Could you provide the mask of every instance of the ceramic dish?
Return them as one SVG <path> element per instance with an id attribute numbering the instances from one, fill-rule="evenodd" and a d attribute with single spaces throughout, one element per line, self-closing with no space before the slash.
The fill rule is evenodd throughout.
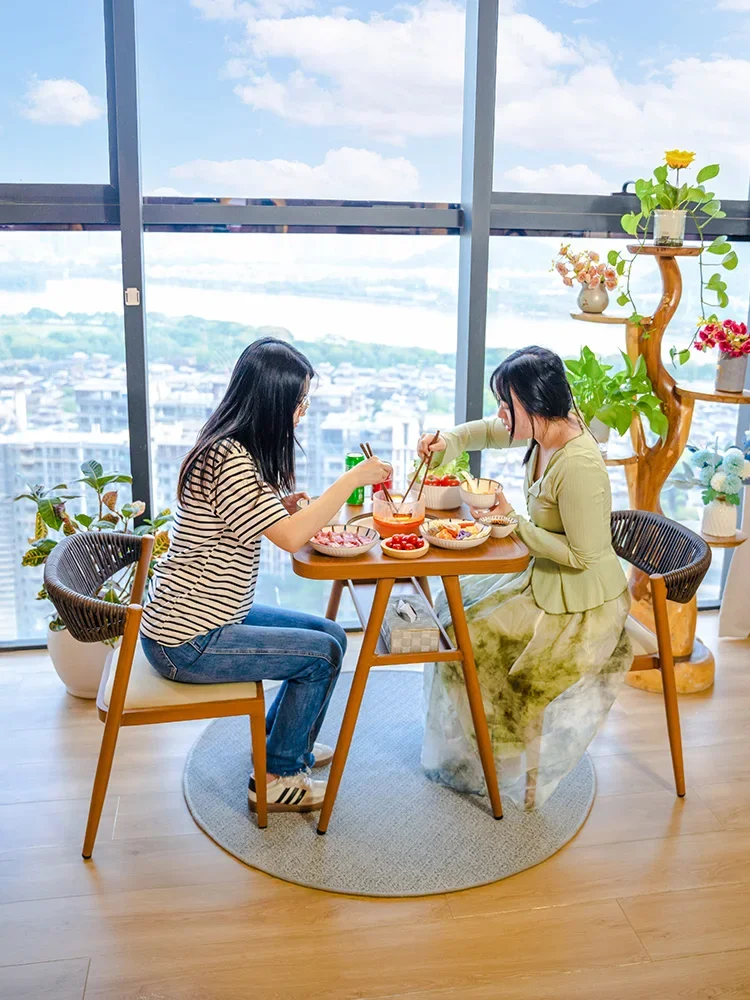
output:
<path id="1" fill-rule="evenodd" d="M 477 518 L 478 523 L 490 527 L 492 537 L 499 538 L 507 537 L 515 530 L 518 524 L 518 520 L 512 517 L 496 514 L 489 514 L 485 516 Z"/>
<path id="2" fill-rule="evenodd" d="M 426 485 L 423 490 L 422 497 L 428 509 L 437 510 L 452 510 L 460 507 L 462 501 L 461 486 L 430 486 Z"/>
<path id="3" fill-rule="evenodd" d="M 318 497 L 311 497 L 309 498 L 300 498 L 297 502 L 296 506 L 298 511 L 305 508 L 313 501 L 318 499 Z"/>
<path id="4" fill-rule="evenodd" d="M 439 526 L 447 525 L 457 528 L 461 525 L 477 526 L 478 522 L 462 521 L 458 519 L 432 519 L 425 522 L 421 527 L 421 534 L 431 545 L 446 549 L 457 550 L 471 549 L 483 544 L 490 538 L 491 532 L 489 526 L 479 524 L 479 530 L 474 536 L 462 539 L 454 538 L 441 538 L 435 533 Z"/>
<path id="5" fill-rule="evenodd" d="M 429 550 L 430 545 L 426 539 L 423 539 L 424 543 L 422 547 L 418 549 L 403 551 L 390 548 L 387 544 L 388 539 L 381 540 L 381 548 L 384 554 L 390 557 L 401 559 L 415 559 L 423 557 Z"/>
<path id="6" fill-rule="evenodd" d="M 377 528 L 375 527 L 372 514 L 363 512 L 363 513 L 355 515 L 347 521 L 347 527 L 354 525 L 368 528 L 377 532 Z"/>
<path id="7" fill-rule="evenodd" d="M 495 492 L 503 488 L 500 483 L 493 480 L 483 478 L 475 481 L 480 492 L 471 492 L 464 483 L 460 488 L 462 501 L 471 507 L 478 509 L 490 509 L 495 505 L 496 501 Z"/>
<path id="8" fill-rule="evenodd" d="M 365 539 L 365 544 L 360 546 L 327 545 L 318 543 L 311 538 L 310 545 L 315 551 L 323 555 L 341 558 L 351 558 L 368 553 L 379 540 L 379 535 L 374 529 L 352 524 L 335 524 L 324 527 L 321 531 L 328 534 L 340 534 L 345 532 L 358 535 Z"/>

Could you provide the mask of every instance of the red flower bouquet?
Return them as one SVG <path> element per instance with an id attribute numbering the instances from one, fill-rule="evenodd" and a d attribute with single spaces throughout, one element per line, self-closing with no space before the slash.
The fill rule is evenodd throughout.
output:
<path id="1" fill-rule="evenodd" d="M 717 346 L 721 352 L 735 358 L 750 354 L 750 337 L 745 323 L 727 319 L 726 320 L 706 323 L 698 330 L 694 346 L 697 351 L 706 351 Z"/>

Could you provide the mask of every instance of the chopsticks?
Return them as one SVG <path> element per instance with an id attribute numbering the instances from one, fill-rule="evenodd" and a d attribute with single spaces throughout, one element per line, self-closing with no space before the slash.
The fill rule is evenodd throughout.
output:
<path id="1" fill-rule="evenodd" d="M 423 459 L 419 466 L 406 491 L 404 498 L 406 500 L 422 470 L 426 463 L 426 467 L 418 495 L 417 500 L 420 500 L 424 489 L 426 478 L 433 460 L 434 454 L 428 451 L 428 457 Z M 429 443 L 428 448 L 437 441 L 440 435 L 439 429 Z"/>
<path id="2" fill-rule="evenodd" d="M 369 443 L 365 442 L 366 443 L 360 443 L 360 448 L 367 459 L 374 457 L 373 456 L 372 448 Z M 387 503 L 394 507 L 394 502 L 390 494 L 385 485 L 381 485 L 381 490 Z"/>

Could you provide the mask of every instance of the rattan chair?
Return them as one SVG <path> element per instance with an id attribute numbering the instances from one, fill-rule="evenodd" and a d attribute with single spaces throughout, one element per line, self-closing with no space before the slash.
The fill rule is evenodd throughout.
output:
<path id="1" fill-rule="evenodd" d="M 82 642 L 123 639 L 103 677 L 97 699 L 98 714 L 105 725 L 93 788 L 82 854 L 86 860 L 91 857 L 103 807 L 120 727 L 244 715 L 249 715 L 253 758 L 258 774 L 266 773 L 265 705 L 261 683 L 185 684 L 165 679 L 150 666 L 137 639 L 143 610 L 141 603 L 153 547 L 153 537 L 109 531 L 76 534 L 61 540 L 49 555 L 44 572 L 45 587 L 62 621 L 73 637 Z M 137 563 L 128 607 L 97 598 L 102 584 L 118 572 Z M 264 781 L 258 784 L 257 821 L 261 829 L 268 824 Z"/>
<path id="2" fill-rule="evenodd" d="M 687 603 L 693 598 L 711 563 L 711 552 L 705 541 L 685 527 L 658 514 L 637 510 L 612 512 L 611 522 L 613 546 L 616 554 L 649 576 L 656 632 L 654 645 L 654 636 L 630 616 L 627 627 L 635 652 L 632 671 L 659 669 L 661 673 L 668 731 L 677 795 L 681 797 L 686 795 L 680 723 L 669 622 L 666 602 Z"/>

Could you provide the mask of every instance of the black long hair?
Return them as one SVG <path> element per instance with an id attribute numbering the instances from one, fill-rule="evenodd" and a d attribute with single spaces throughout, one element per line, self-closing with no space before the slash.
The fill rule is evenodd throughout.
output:
<path id="1" fill-rule="evenodd" d="M 196 443 L 182 463 L 178 483 L 178 497 L 181 501 L 195 474 L 199 489 L 204 493 L 209 471 L 209 457 L 217 444 L 227 438 L 237 441 L 248 451 L 256 463 L 260 478 L 274 490 L 292 492 L 295 480 L 295 439 L 294 416 L 297 407 L 303 402 L 310 380 L 316 375 L 312 365 L 302 353 L 287 343 L 276 338 L 266 337 L 255 341 L 246 348 L 236 363 L 223 398 L 202 429 Z"/>
<path id="2" fill-rule="evenodd" d="M 562 359 L 554 352 L 538 346 L 529 346 L 513 352 L 495 369 L 490 379 L 490 387 L 498 403 L 503 402 L 508 406 L 511 418 L 511 441 L 514 437 L 516 420 L 511 390 L 531 418 L 537 417 L 544 421 L 568 418 L 575 406 Z M 537 440 L 532 440 L 524 458 L 524 465 L 528 462 Z"/>

